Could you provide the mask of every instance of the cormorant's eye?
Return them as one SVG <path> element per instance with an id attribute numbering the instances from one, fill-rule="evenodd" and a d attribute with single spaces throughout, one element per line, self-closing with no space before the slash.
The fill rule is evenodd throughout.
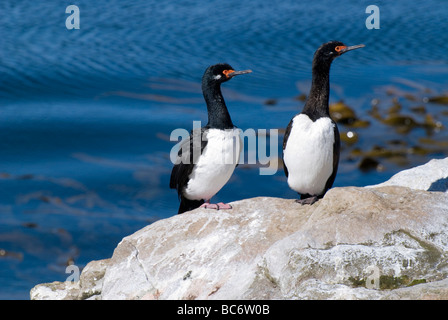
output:
<path id="1" fill-rule="evenodd" d="M 229 78 L 229 74 L 234 73 L 232 72 L 236 72 L 234 70 L 230 69 L 228 70 L 224 70 L 222 73 L 227 77 L 225 78 Z"/>

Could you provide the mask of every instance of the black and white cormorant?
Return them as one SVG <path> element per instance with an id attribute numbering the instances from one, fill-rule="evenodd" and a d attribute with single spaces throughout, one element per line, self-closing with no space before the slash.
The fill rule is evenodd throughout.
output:
<path id="1" fill-rule="evenodd" d="M 170 181 L 170 188 L 177 190 L 180 201 L 178 214 L 200 207 L 216 209 L 231 209 L 230 205 L 222 203 L 211 204 L 210 200 L 229 180 L 238 162 L 241 149 L 240 132 L 233 124 L 221 91 L 221 84 L 229 80 L 235 76 L 250 73 L 252 70 L 236 71 L 228 64 L 220 63 L 207 68 L 202 78 L 202 90 L 208 112 L 208 122 L 206 126 L 191 132 L 190 137 L 181 144 L 175 165 L 172 170 Z"/>
<path id="2" fill-rule="evenodd" d="M 301 195 L 301 199 L 296 201 L 302 204 L 312 204 L 322 197 L 332 187 L 337 173 L 340 151 L 340 138 L 337 125 L 330 117 L 329 108 L 329 99 L 330 87 L 329 74 L 332 61 L 344 53 L 356 49 L 364 47 L 364 45 L 348 46 L 338 41 L 331 41 L 320 46 L 315 52 L 312 65 L 312 83 L 309 95 L 302 112 L 293 117 L 286 130 L 283 142 L 283 161 L 285 173 L 289 187 Z"/>

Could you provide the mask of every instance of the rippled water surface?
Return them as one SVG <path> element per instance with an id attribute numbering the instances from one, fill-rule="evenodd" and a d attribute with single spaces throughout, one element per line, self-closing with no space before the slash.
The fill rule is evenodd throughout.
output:
<path id="1" fill-rule="evenodd" d="M 339 123 L 341 133 L 352 132 L 359 138 L 356 142 L 344 144 L 336 186 L 361 186 L 382 182 L 398 171 L 447 155 L 447 105 L 442 103 L 431 103 L 431 98 L 446 94 L 448 81 L 446 2 L 431 0 L 416 4 L 405 1 L 380 2 L 380 30 L 368 30 L 365 26 L 367 1 L 258 1 L 254 2 L 222 1 L 77 1 L 81 17 L 79 30 L 65 29 L 67 1 L 4 1 L 0 4 L 0 299 L 28 299 L 30 288 L 38 283 L 66 279 L 65 268 L 69 262 L 81 267 L 91 260 L 108 258 L 123 237 L 156 220 L 174 215 L 178 205 L 176 192 L 168 188 L 171 166 L 169 152 L 175 143 L 168 140 L 173 129 L 181 128 L 191 129 L 193 120 L 207 121 L 206 111 L 200 90 L 200 80 L 206 67 L 217 62 L 228 62 L 236 69 L 253 69 L 252 74 L 236 78 L 224 85 L 223 92 L 234 123 L 242 129 L 284 129 L 293 115 L 301 110 L 303 103 L 298 97 L 309 92 L 311 57 L 320 43 L 336 39 L 350 45 L 364 43 L 366 48 L 348 53 L 334 62 L 331 73 L 331 102 L 344 101 L 367 126 L 355 127 Z M 257 196 L 296 197 L 295 193 L 288 189 L 282 168 L 274 176 L 260 176 L 257 165 L 241 165 L 215 200 L 230 201 Z M 395 125 L 388 117 L 397 110 L 401 116 L 413 119 L 418 125 L 412 127 Z M 365 157 L 376 161 L 373 166 L 360 166 Z"/>

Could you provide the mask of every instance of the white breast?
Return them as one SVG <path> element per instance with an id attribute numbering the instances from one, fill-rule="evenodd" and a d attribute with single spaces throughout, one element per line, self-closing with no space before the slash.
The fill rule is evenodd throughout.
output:
<path id="1" fill-rule="evenodd" d="M 284 151 L 284 161 L 288 171 L 288 183 L 291 188 L 301 194 L 320 195 L 323 193 L 327 180 L 331 176 L 333 169 L 333 146 L 335 141 L 334 132 L 334 125 L 329 118 L 321 118 L 313 122 L 307 115 L 299 114 L 293 120 L 292 128 Z"/>
<path id="2" fill-rule="evenodd" d="M 225 130 L 213 129 L 209 129 L 206 134 L 208 142 L 192 172 L 189 177 L 190 179 L 184 191 L 185 197 L 191 200 L 199 200 L 203 199 L 208 200 L 212 198 L 227 182 L 230 178 L 238 162 L 241 150 L 240 130 L 236 129 Z"/>

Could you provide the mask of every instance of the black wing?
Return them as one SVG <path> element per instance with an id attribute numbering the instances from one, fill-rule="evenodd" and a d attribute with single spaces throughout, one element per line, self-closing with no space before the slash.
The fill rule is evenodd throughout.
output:
<path id="1" fill-rule="evenodd" d="M 206 133 L 207 128 L 206 127 L 192 130 L 189 137 L 181 144 L 176 161 L 171 173 L 170 182 L 170 189 L 177 189 L 179 198 L 180 198 L 185 187 L 188 183 L 190 174 L 191 174 L 199 158 L 207 144 Z"/>
<path id="2" fill-rule="evenodd" d="M 291 131 L 293 120 L 295 118 L 292 118 L 287 127 L 285 132 L 283 142 L 283 146 L 282 151 L 283 149 L 282 155 L 283 167 L 286 177 L 288 177 L 288 170 L 284 161 L 284 151 L 286 147 L 287 141 L 289 137 Z"/>
<path id="3" fill-rule="evenodd" d="M 324 194 L 331 188 L 335 180 L 337 173 L 340 155 L 340 135 L 336 124 L 332 119 L 332 123 L 334 124 L 334 139 L 335 139 L 333 147 L 333 171 L 327 182 L 325 186 Z"/>

